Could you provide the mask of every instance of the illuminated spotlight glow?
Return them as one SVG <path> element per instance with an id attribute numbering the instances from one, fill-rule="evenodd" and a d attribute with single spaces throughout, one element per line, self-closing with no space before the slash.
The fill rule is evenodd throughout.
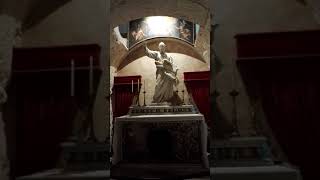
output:
<path id="1" fill-rule="evenodd" d="M 177 24 L 177 19 L 172 17 L 162 16 L 152 16 L 150 17 L 146 17 L 145 21 L 148 26 L 149 30 L 149 35 L 152 36 L 177 36 L 176 26 Z"/>

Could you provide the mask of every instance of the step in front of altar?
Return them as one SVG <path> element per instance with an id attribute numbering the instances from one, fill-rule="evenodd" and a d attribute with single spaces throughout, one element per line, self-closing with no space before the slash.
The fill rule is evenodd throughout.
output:
<path id="1" fill-rule="evenodd" d="M 110 168 L 111 172 L 110 177 L 116 179 L 141 179 L 139 180 L 148 179 L 166 179 L 170 180 L 175 179 L 183 179 L 207 177 L 208 180 L 210 176 L 210 168 L 205 168 L 198 164 L 185 164 L 165 163 L 161 164 L 157 163 L 120 163 Z"/>

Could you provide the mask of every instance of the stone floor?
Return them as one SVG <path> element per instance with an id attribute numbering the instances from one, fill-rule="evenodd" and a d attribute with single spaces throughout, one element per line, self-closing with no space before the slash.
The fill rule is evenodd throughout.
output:
<path id="1" fill-rule="evenodd" d="M 217 168 L 210 168 L 211 177 L 194 178 L 186 179 L 184 180 L 207 180 L 211 179 L 218 180 L 240 180 L 238 179 L 252 180 L 301 180 L 300 174 L 299 170 L 285 165 L 275 165 L 273 166 L 247 167 L 239 167 Z M 98 171 L 92 171 L 75 173 L 64 173 L 58 169 L 54 169 L 45 172 L 39 173 L 34 174 L 29 176 L 17 178 L 17 180 L 69 180 L 102 180 L 109 179 L 110 175 L 110 170 Z"/>
<path id="2" fill-rule="evenodd" d="M 126 179 L 130 178 L 139 179 L 176 179 L 191 179 L 195 177 L 209 177 L 210 173 L 209 168 L 205 168 L 200 164 L 184 164 L 164 163 L 166 164 L 154 163 L 143 164 L 135 163 L 119 163 L 111 168 L 111 173 L 112 171 L 111 177 L 117 179 Z"/>
<path id="3" fill-rule="evenodd" d="M 188 179 L 184 179 L 187 180 L 210 180 L 210 177 L 206 177 L 204 178 L 198 178 Z M 109 179 L 112 180 L 117 180 L 115 179 Z"/>
<path id="4" fill-rule="evenodd" d="M 101 180 L 109 179 L 109 178 L 110 176 L 110 171 L 109 170 L 101 171 L 95 171 L 76 173 L 77 172 L 69 173 L 64 173 L 59 169 L 53 169 L 51 170 L 39 173 L 34 174 L 29 176 L 26 176 L 17 178 L 17 180 L 49 180 L 47 179 L 54 180 Z M 210 177 L 205 177 L 201 178 L 197 178 L 185 179 L 186 180 L 210 180 Z M 110 179 L 111 180 L 117 180 L 115 179 Z"/>

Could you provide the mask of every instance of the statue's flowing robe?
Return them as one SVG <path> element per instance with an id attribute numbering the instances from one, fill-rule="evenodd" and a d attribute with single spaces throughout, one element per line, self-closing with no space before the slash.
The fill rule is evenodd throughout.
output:
<path id="1" fill-rule="evenodd" d="M 177 68 L 173 63 L 172 57 L 169 56 L 165 53 L 161 54 L 160 52 L 156 51 L 152 51 L 147 48 L 146 49 L 146 55 L 151 58 L 155 60 L 156 68 L 157 68 L 156 75 L 156 83 L 155 90 L 152 103 L 161 103 L 168 102 L 172 104 L 181 104 L 181 100 L 177 94 L 174 90 L 174 86 L 176 86 L 179 82 L 176 76 L 178 70 Z"/>

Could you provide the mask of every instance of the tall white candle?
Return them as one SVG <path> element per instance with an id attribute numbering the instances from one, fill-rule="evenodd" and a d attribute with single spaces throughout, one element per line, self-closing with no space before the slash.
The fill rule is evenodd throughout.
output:
<path id="1" fill-rule="evenodd" d="M 71 61 L 71 89 L 70 87 L 71 91 L 71 96 L 73 97 L 74 96 L 75 88 L 75 66 L 74 68 L 75 64 L 73 58 Z"/>
<path id="2" fill-rule="evenodd" d="M 89 94 L 92 95 L 93 93 L 93 58 L 94 57 L 90 56 L 90 65 L 89 69 L 90 67 L 89 72 Z"/>
<path id="3" fill-rule="evenodd" d="M 145 90 L 146 86 L 146 81 L 144 79 L 144 93 L 146 89 Z"/>
<path id="4" fill-rule="evenodd" d="M 133 79 L 132 81 L 131 85 L 132 83 L 132 89 L 131 87 L 132 90 L 132 94 L 133 92 Z"/>

